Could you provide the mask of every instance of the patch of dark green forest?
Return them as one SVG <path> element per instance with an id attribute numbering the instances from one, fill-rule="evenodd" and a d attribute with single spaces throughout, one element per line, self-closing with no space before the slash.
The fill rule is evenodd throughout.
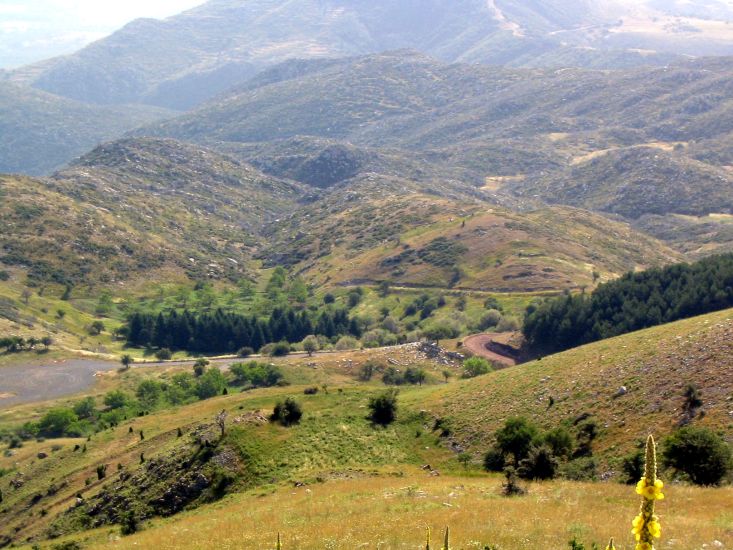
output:
<path id="1" fill-rule="evenodd" d="M 530 348 L 537 353 L 553 353 L 596 341 L 702 314 L 733 307 L 733 253 L 709 258 L 690 264 L 682 264 L 652 269 L 639 273 L 629 273 L 619 279 L 602 285 L 589 295 L 569 295 L 530 305 L 525 316 L 523 332 Z"/>
<path id="2" fill-rule="evenodd" d="M 208 354 L 234 353 L 243 348 L 250 348 L 256 352 L 269 343 L 284 342 L 294 343 L 302 341 L 306 336 L 313 335 L 331 338 L 348 335 L 358 338 L 362 335 L 362 326 L 356 318 L 350 318 L 347 312 L 341 309 L 323 310 L 318 314 L 306 311 L 297 312 L 290 308 L 276 308 L 268 318 L 225 312 L 221 310 L 211 313 L 199 314 L 186 310 L 181 313 L 173 311 L 156 314 L 137 312 L 129 317 L 126 329 L 127 344 L 134 347 L 166 349 Z"/>

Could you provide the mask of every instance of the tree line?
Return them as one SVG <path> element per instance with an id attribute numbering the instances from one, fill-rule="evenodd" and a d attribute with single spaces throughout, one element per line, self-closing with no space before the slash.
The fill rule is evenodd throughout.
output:
<path id="1" fill-rule="evenodd" d="M 356 318 L 350 318 L 346 311 L 339 309 L 328 309 L 315 313 L 304 311 L 297 312 L 291 308 L 276 308 L 268 318 L 261 318 L 218 310 L 213 313 L 196 313 L 186 310 L 181 313 L 173 311 L 155 314 L 140 312 L 132 313 L 127 322 L 127 342 L 129 346 L 189 351 L 196 353 L 233 353 L 245 347 L 258 351 L 267 344 L 284 341 L 292 343 L 301 342 L 307 335 L 318 335 L 333 338 L 345 335 L 361 336 L 362 328 Z"/>
<path id="2" fill-rule="evenodd" d="M 551 353 L 638 330 L 698 315 L 733 307 L 733 253 L 709 258 L 690 264 L 681 264 L 634 273 L 629 273 L 617 280 L 601 285 L 590 295 L 569 295 L 530 305 L 525 316 L 523 331 L 528 344 L 533 350 L 544 353 Z"/>

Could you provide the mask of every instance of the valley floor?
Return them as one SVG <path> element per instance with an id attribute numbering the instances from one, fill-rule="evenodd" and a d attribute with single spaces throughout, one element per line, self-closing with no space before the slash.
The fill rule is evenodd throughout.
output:
<path id="1" fill-rule="evenodd" d="M 562 549 L 574 536 L 589 549 L 593 541 L 603 548 L 611 536 L 615 537 L 618 549 L 633 549 L 630 524 L 639 509 L 634 487 L 617 484 L 586 484 L 567 482 L 531 483 L 527 496 L 507 498 L 500 495 L 503 479 L 495 476 L 475 477 L 449 475 L 434 477 L 420 471 L 394 472 L 377 475 L 354 474 L 353 478 L 302 487 L 267 490 L 231 496 L 220 502 L 169 520 L 156 520 L 136 535 L 120 538 L 118 529 L 108 528 L 83 534 L 83 548 L 98 549 L 114 548 L 125 549 L 154 548 L 158 550 L 259 549 L 274 548 L 278 530 L 282 533 L 284 550 L 369 548 L 390 549 L 423 547 L 426 527 L 432 528 L 433 541 L 443 540 L 440 531 L 448 524 L 451 529 L 451 547 L 457 549 L 482 549 L 489 545 L 508 550 Z M 703 489 L 673 485 L 666 488 L 667 498 L 657 506 L 663 528 L 662 549 L 733 548 L 733 517 L 730 505 L 733 500 L 733 488 Z"/>

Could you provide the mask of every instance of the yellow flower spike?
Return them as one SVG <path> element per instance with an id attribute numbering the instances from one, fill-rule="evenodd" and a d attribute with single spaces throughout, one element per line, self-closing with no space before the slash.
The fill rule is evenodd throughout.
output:
<path id="1" fill-rule="evenodd" d="M 426 550 L 430 550 L 431 536 L 431 532 L 429 527 L 428 526 L 427 531 L 426 546 Z"/>
<path id="2" fill-rule="evenodd" d="M 606 550 L 616 550 L 615 546 L 614 545 L 614 540 L 615 539 L 611 538 L 609 543 L 607 547 L 606 546 Z"/>
<path id="3" fill-rule="evenodd" d="M 449 527 L 446 527 L 444 541 L 444 545 L 442 549 L 443 550 L 450 550 L 449 541 Z"/>
<path id="4" fill-rule="evenodd" d="M 277 540 L 276 550 L 282 550 L 281 537 L 280 533 L 278 533 Z"/>
<path id="5" fill-rule="evenodd" d="M 654 516 L 655 502 L 664 498 L 662 491 L 664 485 L 662 481 L 657 479 L 656 446 L 653 438 L 650 434 L 646 446 L 646 458 L 644 476 L 636 486 L 636 493 L 642 497 L 642 501 L 640 513 L 632 522 L 632 531 L 637 542 L 634 550 L 654 550 L 654 539 L 661 537 L 661 527 L 658 516 Z"/>

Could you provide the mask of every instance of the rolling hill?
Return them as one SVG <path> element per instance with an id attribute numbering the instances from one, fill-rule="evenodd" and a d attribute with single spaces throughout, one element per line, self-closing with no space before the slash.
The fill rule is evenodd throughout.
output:
<path id="1" fill-rule="evenodd" d="M 444 365 L 427 359 L 411 347 L 275 360 L 294 386 L 239 392 L 134 417 L 86 438 L 29 441 L 0 462 L 11 471 L 0 479 L 5 501 L 1 512 L 4 542 L 29 542 L 66 535 L 90 548 L 109 543 L 111 524 L 122 522 L 129 510 L 146 529 L 117 543 L 128 548 L 164 540 L 175 547 L 183 538 L 194 548 L 241 539 L 262 541 L 278 530 L 309 544 L 339 530 L 332 521 L 335 513 L 365 518 L 361 498 L 392 507 L 385 531 L 396 530 L 394 505 L 408 492 L 404 505 L 452 525 L 461 541 L 477 522 L 484 526 L 474 536 L 500 538 L 511 547 L 527 548 L 527 529 L 497 528 L 498 519 L 479 522 L 467 499 L 482 511 L 500 504 L 496 517 L 516 525 L 518 518 L 505 518 L 507 505 L 520 514 L 529 506 L 541 505 L 541 517 L 556 513 L 559 519 L 531 532 L 531 540 L 564 545 L 569 521 L 579 519 L 578 498 L 588 498 L 583 537 L 598 536 L 597 529 L 609 529 L 608 521 L 596 527 L 598 510 L 607 510 L 613 519 L 609 536 L 636 513 L 637 503 L 630 486 L 547 482 L 531 485 L 529 498 L 500 499 L 500 479 L 478 476 L 482 456 L 493 443 L 493 433 L 509 416 L 526 415 L 545 429 L 565 424 L 573 434 L 580 422 L 594 421 L 598 431 L 593 443 L 593 475 L 619 481 L 621 460 L 651 431 L 661 440 L 680 423 L 684 387 L 692 382 L 701 390 L 704 412 L 692 421 L 731 436 L 729 410 L 732 313 L 728 310 L 616 338 L 469 380 L 437 382 Z M 686 549 L 702 536 L 728 541 L 731 533 L 711 520 L 730 500 L 730 488 L 700 490 L 669 483 L 668 500 L 687 504 L 665 510 L 665 525 Z M 353 373 L 368 359 L 426 366 L 432 379 L 424 386 L 402 389 L 397 422 L 385 428 L 375 427 L 365 419 L 364 403 L 380 390 L 381 382 L 358 382 Z M 145 378 L 169 383 L 187 367 L 171 365 L 104 375 L 92 395 L 98 399 L 114 387 L 129 390 Z M 305 414 L 301 423 L 287 429 L 266 421 L 265 415 L 278 399 L 299 393 Z M 9 427 L 41 416 L 48 406 L 27 405 L 3 412 L 1 419 Z M 291 502 L 302 499 L 315 518 L 305 534 L 301 522 L 288 521 Z M 223 409 L 229 413 L 226 434 L 221 439 L 211 419 Z M 469 454 L 470 479 L 455 459 L 458 451 Z M 303 389 L 327 383 L 330 390 L 303 396 Z M 397 532 L 382 535 L 413 539 L 401 521 Z M 239 517 L 258 517 L 265 507 L 269 520 L 255 524 Z M 418 468 L 425 464 L 442 475 L 438 477 Z M 101 479 L 96 466 L 110 465 Z M 369 538 L 369 534 L 352 532 L 347 536 Z M 451 488 L 437 489 L 442 478 Z M 224 516 L 236 518 L 236 530 Z M 180 518 L 156 519 L 181 512 Z M 332 511 L 325 503 L 338 498 Z M 702 504 L 686 510 L 698 497 Z M 701 529 L 689 530 L 691 520 Z"/>
<path id="2" fill-rule="evenodd" d="M 263 175 L 249 166 L 198 147 L 165 140 L 129 140 L 100 146 L 65 170 L 45 180 L 6 176 L 2 181 L 2 220 L 8 230 L 2 233 L 2 263 L 25 267 L 31 279 L 75 285 L 99 282 L 108 283 L 152 277 L 157 270 L 174 270 L 193 278 L 238 278 L 250 274 L 249 262 L 260 241 L 259 234 L 262 224 L 291 210 L 298 199 L 306 196 L 301 186 Z"/>
<path id="3" fill-rule="evenodd" d="M 169 116 L 171 112 L 164 109 L 147 106 L 95 106 L 52 95 L 41 91 L 3 81 L 0 88 L 0 173 L 22 173 L 32 175 L 42 175 L 59 168 L 75 157 L 87 152 L 101 142 L 118 137 L 138 126 Z"/>
<path id="4" fill-rule="evenodd" d="M 585 211 L 568 208 L 549 208 L 522 214 L 479 203 L 432 196 L 406 189 L 399 195 L 385 198 L 383 188 L 378 186 L 372 196 L 373 185 L 367 176 L 334 188 L 325 200 L 311 205 L 269 228 L 268 238 L 274 243 L 259 254 L 268 264 L 285 263 L 320 285 L 373 283 L 388 280 L 399 286 L 471 289 L 498 292 L 533 292 L 581 287 L 593 284 L 595 271 L 598 277 L 612 278 L 628 270 L 678 261 L 680 256 L 670 249 L 620 223 Z M 374 181 L 385 181 L 373 175 Z"/>
<path id="5" fill-rule="evenodd" d="M 649 64 L 666 64 L 680 55 L 733 54 L 733 37 L 725 22 L 727 15 L 710 10 L 697 10 L 683 15 L 667 9 L 663 4 L 630 6 L 620 1 L 595 2 L 491 0 L 460 0 L 448 4 L 434 0 L 427 2 L 387 0 L 366 4 L 351 0 L 307 1 L 282 5 L 272 0 L 210 0 L 206 4 L 165 20 L 141 19 L 131 23 L 111 36 L 90 45 L 74 55 L 62 57 L 14 72 L 11 78 L 32 84 L 40 89 L 79 100 L 98 103 L 148 103 L 177 109 L 188 108 L 209 98 L 266 67 L 290 58 L 316 58 L 366 54 L 401 48 L 414 48 L 447 61 L 476 62 L 497 65 L 620 67 Z"/>

